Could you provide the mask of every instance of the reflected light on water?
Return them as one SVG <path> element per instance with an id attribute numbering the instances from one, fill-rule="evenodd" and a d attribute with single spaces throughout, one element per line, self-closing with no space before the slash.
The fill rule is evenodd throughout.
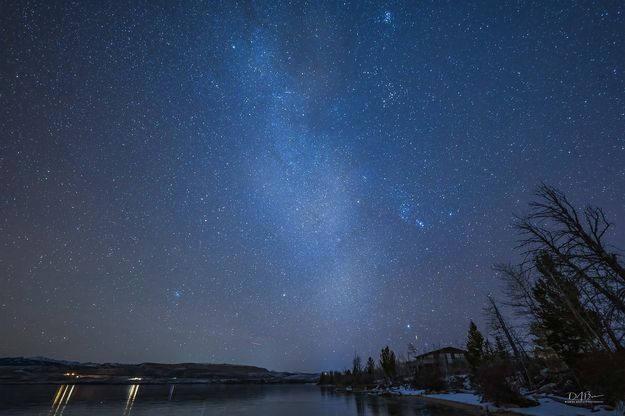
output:
<path id="1" fill-rule="evenodd" d="M 75 385 L 61 385 L 57 390 L 51 407 L 48 415 L 56 416 L 57 415 L 62 415 L 75 389 Z"/>
<path id="2" fill-rule="evenodd" d="M 136 384 L 131 386 L 130 385 L 128 392 L 128 396 L 126 404 L 124 411 L 124 416 L 130 415 L 135 399 L 139 390 L 140 385 Z"/>
<path id="3" fill-rule="evenodd" d="M 467 414 L 459 410 L 431 406 L 415 398 L 404 399 L 342 393 L 309 385 L 191 385 L 181 384 L 159 385 L 144 384 L 122 385 L 74 385 L 68 383 L 61 385 L 16 385 L 0 386 L 0 415 L 5 416 L 90 416 L 94 415 L 109 416 L 182 416 L 250 414 L 261 416 L 295 415 L 302 416 L 315 416 L 329 414 L 348 416 L 380 416 L 385 415 L 458 416 Z"/>

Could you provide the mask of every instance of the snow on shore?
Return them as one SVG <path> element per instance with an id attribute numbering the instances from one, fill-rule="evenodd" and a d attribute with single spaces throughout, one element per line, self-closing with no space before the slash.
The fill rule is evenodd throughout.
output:
<path id="1" fill-rule="evenodd" d="M 526 415 L 537 416 L 585 416 L 589 415 L 600 416 L 622 416 L 622 414 L 615 410 L 608 410 L 604 408 L 599 408 L 594 412 L 587 408 L 582 408 L 573 406 L 548 398 L 535 398 L 535 400 L 539 401 L 540 405 L 535 407 L 521 408 L 510 409 L 514 411 L 514 412 Z"/>
<path id="2" fill-rule="evenodd" d="M 502 409 L 519 414 L 531 416 L 621 416 L 624 414 L 616 410 L 610 410 L 600 407 L 593 411 L 589 409 L 568 405 L 550 398 L 544 397 L 534 397 L 540 404 L 539 406 L 522 408 L 500 408 Z M 494 404 L 481 402 L 480 396 L 476 394 L 468 392 L 447 393 L 433 394 L 425 394 L 425 390 L 414 390 L 404 387 L 397 390 L 401 395 L 408 396 L 418 396 L 435 399 L 444 400 L 477 406 L 493 411 L 498 409 Z"/>

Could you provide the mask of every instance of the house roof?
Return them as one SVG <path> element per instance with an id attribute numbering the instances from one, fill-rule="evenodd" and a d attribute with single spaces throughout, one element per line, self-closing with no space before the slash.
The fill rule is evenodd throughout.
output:
<path id="1" fill-rule="evenodd" d="M 455 347 L 449 346 L 442 348 L 424 353 L 417 356 L 414 358 L 416 359 L 427 356 L 432 355 L 434 355 L 446 353 L 452 353 L 465 354 L 467 351 Z"/>

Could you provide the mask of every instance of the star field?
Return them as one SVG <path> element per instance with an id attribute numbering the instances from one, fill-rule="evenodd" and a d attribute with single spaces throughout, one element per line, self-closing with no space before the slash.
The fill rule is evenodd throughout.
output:
<path id="1" fill-rule="evenodd" d="M 485 296 L 500 290 L 491 264 L 514 260 L 513 214 L 522 213 L 541 180 L 562 189 L 575 203 L 601 205 L 616 224 L 615 242 L 623 242 L 621 219 L 625 217 L 625 6 L 619 2 L 253 2 L 134 2 L 130 3 L 22 1 L 5 3 L 0 14 L 0 197 L 0 355 L 40 355 L 91 361 L 199 361 L 248 363 L 279 370 L 342 369 L 355 353 L 375 357 L 385 344 L 403 353 L 409 341 L 419 348 L 464 342 L 469 318 L 481 323 Z"/>

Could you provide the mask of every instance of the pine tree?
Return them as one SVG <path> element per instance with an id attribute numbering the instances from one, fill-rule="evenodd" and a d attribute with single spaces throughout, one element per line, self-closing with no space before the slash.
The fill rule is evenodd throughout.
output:
<path id="1" fill-rule="evenodd" d="M 485 352 L 485 347 L 484 338 L 473 321 L 471 321 L 469 327 L 466 347 L 467 347 L 466 359 L 469 365 L 470 373 L 473 379 L 475 379 L 478 370 L 483 360 Z"/>
<path id="2" fill-rule="evenodd" d="M 389 346 L 387 346 L 381 350 L 380 359 L 380 366 L 384 372 L 387 379 L 392 380 L 396 373 L 396 357 L 394 351 L 390 350 Z"/>
<path id="3" fill-rule="evenodd" d="M 372 357 L 369 357 L 366 364 L 366 371 L 368 375 L 372 376 L 374 375 L 375 367 L 375 363 Z"/>
<path id="4" fill-rule="evenodd" d="M 537 337 L 539 346 L 551 349 L 566 362 L 568 357 L 572 354 L 595 350 L 597 341 L 601 341 L 595 330 L 599 325 L 599 318 L 595 313 L 584 308 L 581 303 L 579 291 L 574 283 L 565 279 L 560 275 L 549 268 L 549 278 L 542 278 L 537 281 L 532 290 L 537 303 L 536 319 L 531 328 L 533 334 Z M 546 267 L 543 260 L 541 266 L 543 273 L 548 273 L 542 267 Z"/>
<path id="5" fill-rule="evenodd" d="M 353 359 L 352 373 L 354 376 L 358 376 L 362 371 L 362 367 L 361 360 L 360 356 L 356 354 Z"/>
<path id="6" fill-rule="evenodd" d="M 509 357 L 509 353 L 504 344 L 503 340 L 500 335 L 495 335 L 495 354 L 500 358 L 504 359 L 508 359 Z"/>

